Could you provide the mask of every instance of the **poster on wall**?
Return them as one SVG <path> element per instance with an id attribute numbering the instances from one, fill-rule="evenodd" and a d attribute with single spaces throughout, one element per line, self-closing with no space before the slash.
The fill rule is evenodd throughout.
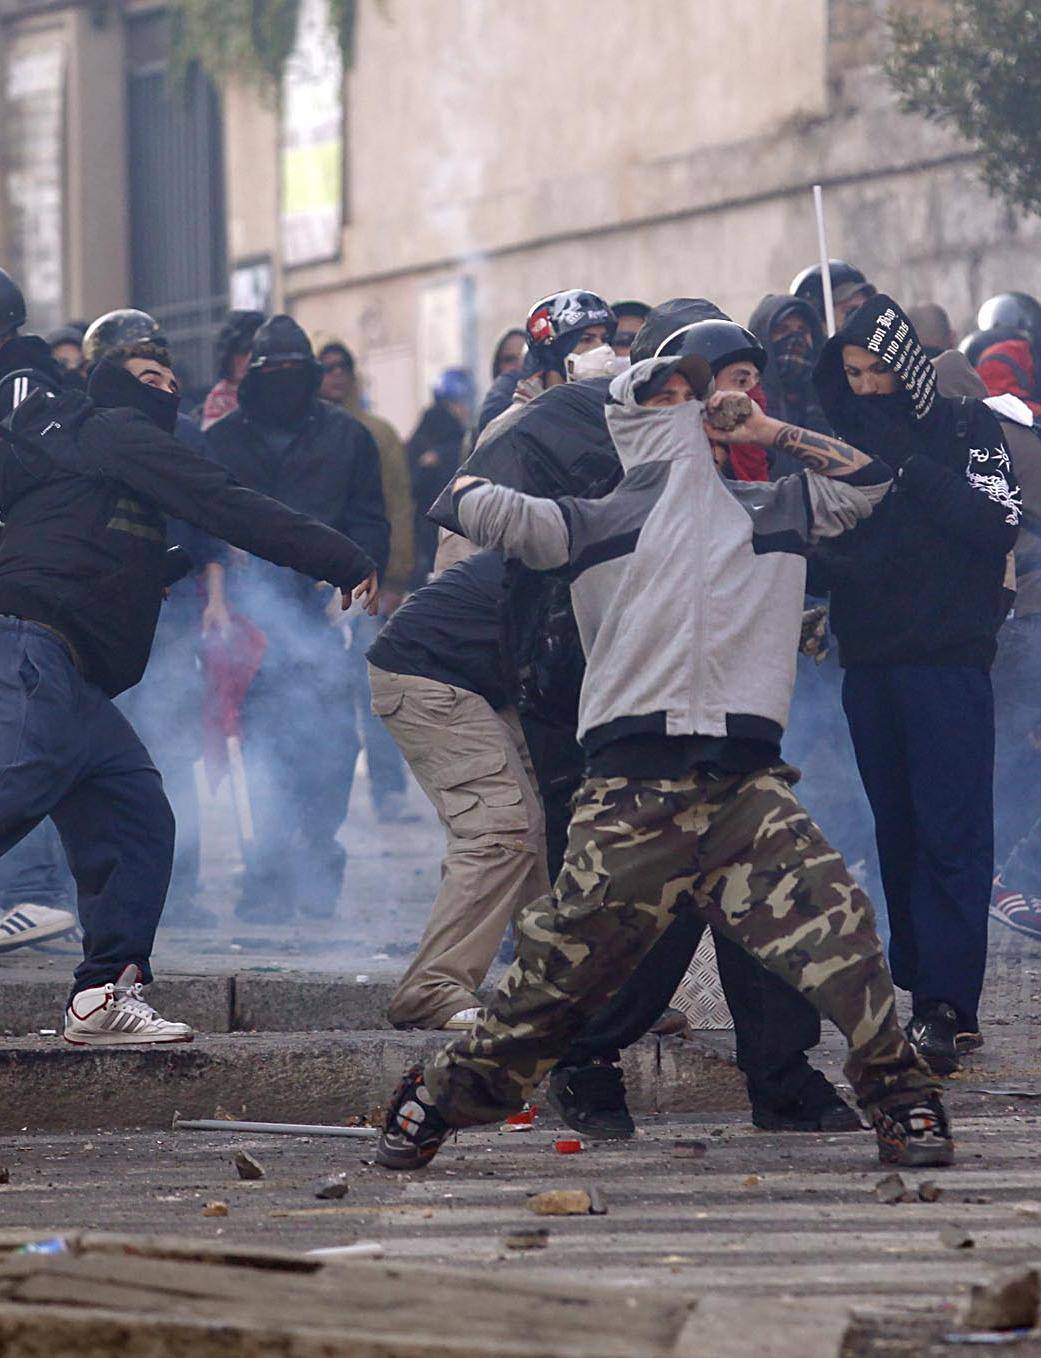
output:
<path id="1" fill-rule="evenodd" d="M 301 0 L 295 46 L 285 66 L 282 90 L 280 219 L 283 266 L 292 267 L 333 259 L 339 255 L 343 220 L 343 157 L 344 153 L 343 56 L 330 16 L 328 0 Z"/>
<path id="2" fill-rule="evenodd" d="M 21 285 L 29 303 L 29 318 L 33 329 L 45 332 L 64 322 L 63 226 L 64 98 L 65 50 L 63 34 L 42 32 L 12 37 L 5 54 L 3 99 L 4 117 L 0 135 L 4 183 L 1 198 L 9 212 L 4 237 L 7 258 L 4 264 Z"/>
<path id="3" fill-rule="evenodd" d="M 273 269 L 270 257 L 266 256 L 250 261 L 241 261 L 233 266 L 229 276 L 229 304 L 232 309 L 258 311 L 266 315 L 272 311 L 273 291 Z"/>

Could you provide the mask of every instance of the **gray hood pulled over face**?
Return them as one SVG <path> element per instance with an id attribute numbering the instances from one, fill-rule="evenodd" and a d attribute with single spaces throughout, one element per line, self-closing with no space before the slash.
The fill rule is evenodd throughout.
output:
<path id="1" fill-rule="evenodd" d="M 500 485 L 480 484 L 456 496 L 458 520 L 465 535 L 481 546 L 494 547 L 534 569 L 566 569 L 587 665 L 580 703 L 579 735 L 589 753 L 627 735 L 734 736 L 779 742 L 786 722 L 795 669 L 805 582 L 804 552 L 813 541 L 842 532 L 867 516 L 889 486 L 881 471 L 872 484 L 855 486 L 805 473 L 767 484 L 724 481 L 713 462 L 700 399 L 663 409 L 638 405 L 641 387 L 677 360 L 643 361 L 612 381 L 606 422 L 627 474 L 612 492 L 601 499 L 542 499 Z"/>

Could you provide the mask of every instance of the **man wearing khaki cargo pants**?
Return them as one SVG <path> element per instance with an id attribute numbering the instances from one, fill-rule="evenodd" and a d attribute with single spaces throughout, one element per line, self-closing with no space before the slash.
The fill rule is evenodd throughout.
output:
<path id="1" fill-rule="evenodd" d="M 449 568 L 399 608 L 368 652 L 373 709 L 382 718 L 445 827 L 447 842 L 440 889 L 417 953 L 390 1003 L 389 1018 L 396 1027 L 467 1029 L 477 1016 L 476 994 L 514 913 L 548 892 L 543 813 L 519 718 L 506 701 L 499 640 L 503 563 L 497 552 L 482 552 Z"/>

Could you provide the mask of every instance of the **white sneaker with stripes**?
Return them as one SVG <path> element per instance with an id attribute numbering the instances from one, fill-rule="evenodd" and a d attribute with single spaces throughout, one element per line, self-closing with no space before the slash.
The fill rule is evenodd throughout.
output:
<path id="1" fill-rule="evenodd" d="M 32 903 L 23 903 L 13 907 L 0 915 L 0 953 L 58 938 L 73 933 L 77 927 L 76 917 L 69 911 Z"/>
<path id="2" fill-rule="evenodd" d="M 144 1000 L 137 966 L 129 965 L 115 982 L 81 991 L 73 997 L 65 1016 L 64 1039 L 71 1044 L 85 1046 L 124 1046 L 191 1042 L 195 1038 L 192 1028 L 185 1024 L 165 1020 Z"/>

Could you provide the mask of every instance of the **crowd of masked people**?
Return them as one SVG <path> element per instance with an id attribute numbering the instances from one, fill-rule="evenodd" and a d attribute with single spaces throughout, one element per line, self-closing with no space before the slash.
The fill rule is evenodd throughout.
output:
<path id="1" fill-rule="evenodd" d="M 577 288 L 539 299 L 497 345 L 483 402 L 467 370 L 446 370 L 407 445 L 367 404 L 351 350 L 339 338 L 308 336 L 290 316 L 232 312 L 220 336 L 218 379 L 195 413 L 177 413 L 175 437 L 247 487 L 345 535 L 375 563 L 382 585 L 379 615 L 351 608 L 298 570 L 261 560 L 172 515 L 167 546 L 182 548 L 190 568 L 168 588 L 146 676 L 119 700 L 161 770 L 179 827 L 164 922 L 205 929 L 216 922 L 200 902 L 196 762 L 232 782 L 246 868 L 236 916 L 260 924 L 332 917 L 342 889 L 346 854 L 338 839 L 363 746 L 378 819 L 391 825 L 407 817 L 406 764 L 437 812 L 447 837 L 439 890 L 423 937 L 390 1005 L 396 1027 L 468 1030 L 481 1013 L 478 992 L 519 911 L 545 896 L 564 863 L 573 796 L 603 752 L 577 740 L 580 692 L 591 652 L 573 611 L 571 568 L 533 569 L 507 548 L 482 550 L 462 532 L 454 483 L 460 471 L 560 504 L 609 496 L 625 472 L 608 420 L 612 382 L 632 364 L 666 358 L 707 364 L 717 392 L 743 393 L 783 427 L 837 436 L 891 468 L 895 483 L 872 516 L 806 551 L 804 647 L 790 660 L 795 684 L 782 757 L 802 770 L 802 800 L 884 912 L 894 982 L 913 997 L 909 1039 L 938 1075 L 983 1043 L 979 1020 L 989 915 L 1020 934 L 1041 939 L 1041 802 L 1032 794 L 1041 756 L 1041 711 L 1034 696 L 1041 654 L 1041 303 L 1019 291 L 991 297 L 961 344 L 939 304 L 902 309 L 852 265 L 831 261 L 830 288 L 840 346 L 826 348 L 824 279 L 819 265 L 802 271 L 786 293 L 764 297 L 744 327 L 707 298 L 612 302 Z M 852 1131 L 860 1120 L 808 1057 L 821 1035 L 816 1009 L 721 931 L 714 931 L 716 954 L 757 1126 Z M 702 934 L 694 912 L 682 911 L 552 1069 L 549 1098 L 569 1123 L 589 1136 L 631 1136 L 619 1051 L 662 1021 Z M 16 286 L 0 272 L 0 419 L 16 407 L 34 372 L 58 387 L 82 387 L 108 355 L 138 344 L 166 349 L 158 324 L 143 312 L 119 311 L 43 339 L 26 334 Z M 55 827 L 46 818 L 0 860 L 0 952 L 69 932 L 74 891 Z M 778 761 L 782 725 L 751 721 L 669 747 L 665 768 L 656 733 L 637 722 L 611 732 L 611 768 L 669 779 L 692 766 L 728 774 Z M 778 437 L 771 445 L 722 439 L 711 446 L 718 473 L 748 494 L 805 466 Z M 720 591 L 717 628 L 741 610 Z M 656 532 L 653 514 L 625 535 Z M 126 1041 L 171 1040 L 144 1028 Z M 755 551 L 788 551 L 778 535 Z"/>

